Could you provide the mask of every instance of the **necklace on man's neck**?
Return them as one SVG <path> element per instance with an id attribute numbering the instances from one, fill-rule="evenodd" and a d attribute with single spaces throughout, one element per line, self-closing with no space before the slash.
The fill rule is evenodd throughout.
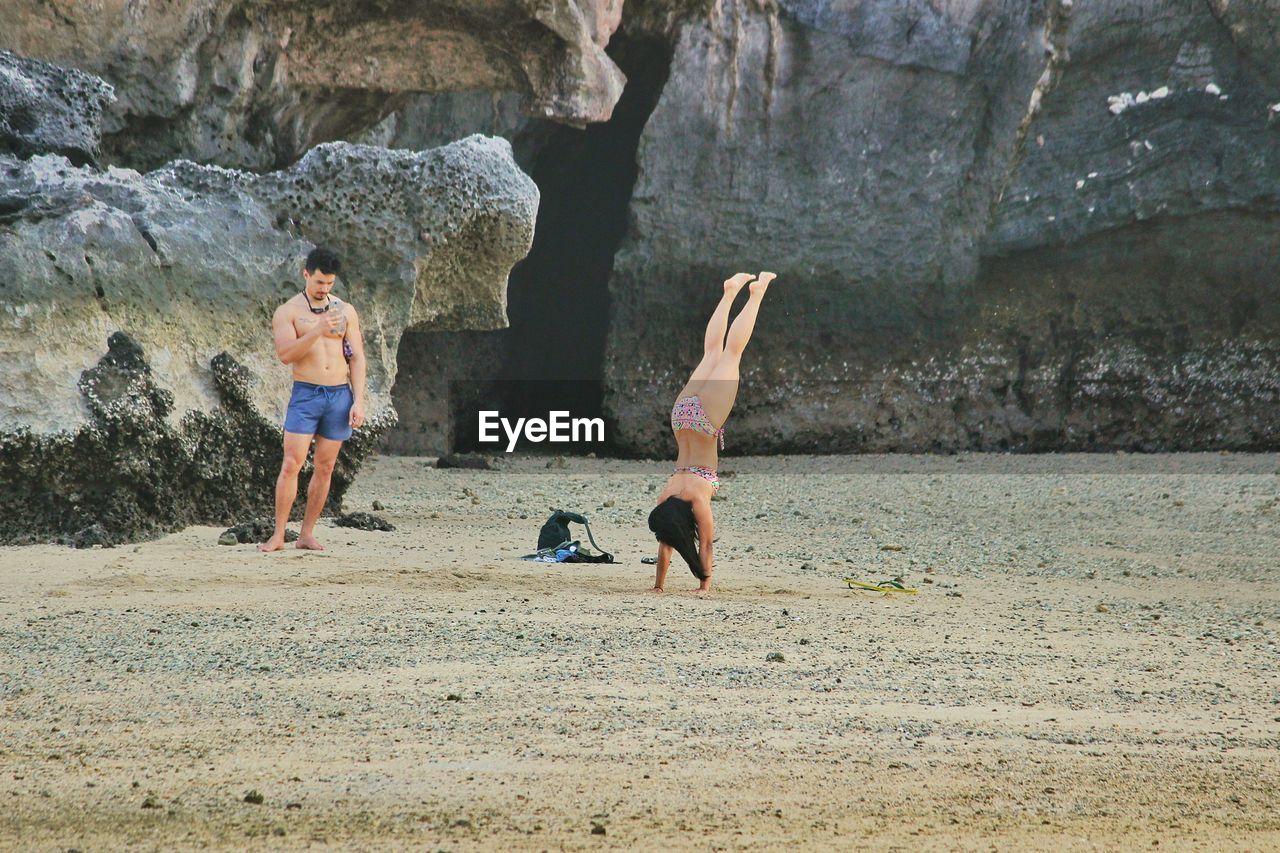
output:
<path id="1" fill-rule="evenodd" d="M 304 297 L 307 301 L 309 310 L 314 314 L 322 314 L 326 312 L 332 303 L 333 299 L 331 295 L 326 294 L 326 303 L 322 306 L 318 308 L 313 306 L 309 294 L 304 289 Z"/>

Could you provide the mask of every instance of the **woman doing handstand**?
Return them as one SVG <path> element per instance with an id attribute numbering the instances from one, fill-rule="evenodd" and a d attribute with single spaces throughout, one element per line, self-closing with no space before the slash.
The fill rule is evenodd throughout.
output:
<path id="1" fill-rule="evenodd" d="M 714 521 L 710 503 L 720 484 L 716 475 L 717 447 L 723 447 L 723 425 L 733 407 L 739 383 L 739 362 L 754 328 L 759 307 L 770 282 L 777 276 L 763 271 L 756 277 L 741 272 L 724 282 L 724 293 L 707 326 L 702 358 L 678 396 L 671 413 L 671 423 L 678 449 L 676 466 L 649 517 L 649 526 L 659 541 L 654 592 L 662 593 L 673 550 L 679 552 L 700 584 L 695 592 L 704 593 L 710 589 L 713 560 Z M 734 297 L 750 281 L 748 300 L 731 325 L 727 322 Z"/>

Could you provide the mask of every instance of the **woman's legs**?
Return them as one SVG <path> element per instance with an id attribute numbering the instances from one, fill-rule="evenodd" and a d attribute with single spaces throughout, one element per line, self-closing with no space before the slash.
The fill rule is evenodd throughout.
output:
<path id="1" fill-rule="evenodd" d="M 754 276 L 744 273 L 739 273 L 724 282 L 724 294 L 711 317 L 704 336 L 704 352 L 702 358 L 676 399 L 698 393 L 698 387 L 707 379 L 719 358 L 724 346 L 725 336 L 728 325 L 728 316 L 735 297 L 743 285 Z"/>
<path id="2" fill-rule="evenodd" d="M 697 390 L 705 413 L 713 425 L 719 426 L 724 424 L 734 404 L 739 382 L 739 365 L 742 354 L 752 334 L 760 306 L 770 281 L 777 276 L 763 271 L 757 280 L 750 284 L 748 300 L 729 328 L 725 345 L 706 379 Z"/>

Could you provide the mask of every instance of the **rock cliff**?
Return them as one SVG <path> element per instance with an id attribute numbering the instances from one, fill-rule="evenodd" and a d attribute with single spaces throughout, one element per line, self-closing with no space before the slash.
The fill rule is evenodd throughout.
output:
<path id="1" fill-rule="evenodd" d="M 1276 297 L 1280 254 L 1280 89 L 1275 78 L 1276 3 L 1127 2 L 843 2 L 719 0 L 671 29 L 675 44 L 669 80 L 642 134 L 630 230 L 617 256 L 609 291 L 613 311 L 604 374 L 617 435 L 630 452 L 662 454 L 670 443 L 662 428 L 666 400 L 696 361 L 701 329 L 727 272 L 768 268 L 779 272 L 744 362 L 742 390 L 730 430 L 730 451 L 1274 447 L 1280 436 Z"/>
<path id="2" fill-rule="evenodd" d="M 115 104 L 103 102 L 104 162 L 153 166 L 174 156 L 257 169 L 285 166 L 315 142 L 340 138 L 418 149 L 481 130 L 511 139 L 517 161 L 543 189 L 538 240 L 516 274 L 508 331 L 406 334 L 401 398 L 412 419 L 390 442 L 399 451 L 433 452 L 449 448 L 446 380 L 568 375 L 598 382 L 620 452 L 666 455 L 665 406 L 695 362 L 703 324 L 727 273 L 772 268 L 779 274 L 748 353 L 727 451 L 1274 448 L 1278 445 L 1280 222 L 1280 0 L 628 0 L 620 2 L 373 3 L 201 0 L 155 8 L 110 1 L 93 14 L 76 4 L 20 1 L 0 44 L 101 74 L 117 87 Z M 571 310 L 572 347 L 544 334 Z"/>
<path id="3" fill-rule="evenodd" d="M 316 143 L 346 138 L 383 118 L 413 93 L 487 89 L 527 94 L 529 110 L 547 118 L 579 125 L 608 118 L 625 82 L 603 49 L 619 20 L 623 0 L 489 0 L 437 0 L 415 3 L 357 0 L 199 0 L 153 4 L 116 0 L 89 4 L 67 0 L 13 0 L 5 5 L 5 26 L 0 29 L 0 48 L 95 74 L 114 86 L 119 99 L 105 117 L 104 153 L 111 163 L 149 170 L 177 157 L 249 169 L 279 168 L 292 163 Z"/>

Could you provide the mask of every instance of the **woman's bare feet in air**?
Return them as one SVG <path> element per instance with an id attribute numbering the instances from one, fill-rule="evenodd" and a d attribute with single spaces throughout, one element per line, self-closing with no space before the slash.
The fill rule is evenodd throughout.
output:
<path id="1" fill-rule="evenodd" d="M 284 549 L 284 534 L 273 535 L 273 536 L 258 546 L 258 551 L 266 553 Z"/>
<path id="2" fill-rule="evenodd" d="M 776 278 L 776 274 L 769 272 L 761 272 L 757 278 L 749 284 L 749 292 L 753 295 L 758 295 L 763 296 L 768 287 L 769 283 Z"/>
<path id="3" fill-rule="evenodd" d="M 320 551 L 325 550 L 313 534 L 307 534 L 305 535 L 300 535 L 295 544 L 295 548 L 306 550 L 313 550 Z"/>
<path id="4" fill-rule="evenodd" d="M 738 273 L 733 276 L 724 282 L 724 291 L 726 295 L 734 296 L 740 290 L 743 285 L 754 278 L 753 274 L 743 273 Z"/>

